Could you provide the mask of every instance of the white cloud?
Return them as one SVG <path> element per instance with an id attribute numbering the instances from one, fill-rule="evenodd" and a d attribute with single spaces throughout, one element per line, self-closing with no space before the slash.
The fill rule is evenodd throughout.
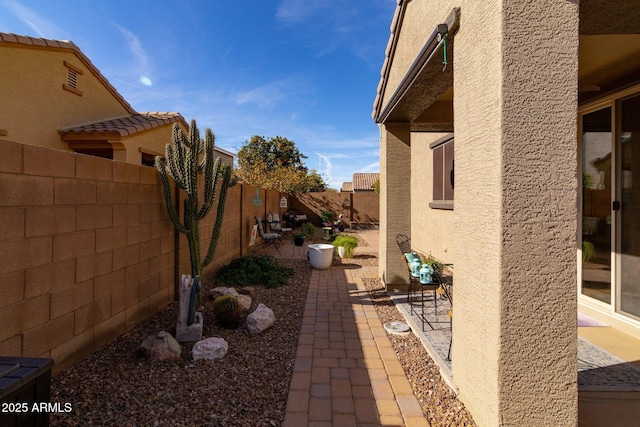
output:
<path id="1" fill-rule="evenodd" d="M 310 100 L 309 95 L 313 95 L 313 87 L 303 79 L 298 77 L 290 77 L 280 80 L 274 81 L 264 85 L 247 90 L 238 92 L 233 96 L 233 100 L 237 105 L 254 104 L 262 109 L 268 109 L 282 104 L 287 100 L 294 98 L 299 100 L 304 98 L 307 103 Z"/>
<path id="2" fill-rule="evenodd" d="M 1 3 L 14 14 L 13 15 L 34 31 L 39 37 L 53 39 L 68 39 L 68 34 L 62 29 L 41 15 L 25 6 L 13 0 L 5 0 Z"/>

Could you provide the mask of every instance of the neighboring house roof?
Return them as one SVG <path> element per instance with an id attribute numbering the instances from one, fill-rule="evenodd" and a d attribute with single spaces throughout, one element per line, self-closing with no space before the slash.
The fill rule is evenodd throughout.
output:
<path id="1" fill-rule="evenodd" d="M 380 173 L 353 173 L 353 192 L 364 191 L 374 191 L 374 185 L 376 181 L 380 178 Z"/>
<path id="2" fill-rule="evenodd" d="M 353 182 L 344 182 L 342 183 L 341 192 L 353 192 Z"/>
<path id="3" fill-rule="evenodd" d="M 90 60 L 80 49 L 80 48 L 71 41 L 63 41 L 32 37 L 0 32 L 0 44 L 8 45 L 12 44 L 20 45 L 20 47 L 38 49 L 49 49 L 61 51 L 72 51 L 78 58 L 96 77 L 124 108 L 133 115 L 138 114 L 133 108 L 119 93 L 93 64 Z"/>
<path id="4" fill-rule="evenodd" d="M 183 117 L 177 112 L 144 112 L 128 116 L 104 120 L 60 129 L 60 133 L 65 140 L 78 138 L 85 139 L 95 137 L 103 138 L 107 135 L 113 135 L 122 137 L 176 122 L 182 122 L 183 126 L 189 128 Z"/>

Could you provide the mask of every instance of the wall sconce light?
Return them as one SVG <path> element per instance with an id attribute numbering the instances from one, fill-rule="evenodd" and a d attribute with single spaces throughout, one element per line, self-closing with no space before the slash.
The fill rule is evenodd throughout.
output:
<path id="1" fill-rule="evenodd" d="M 262 199 L 260 198 L 259 189 L 256 189 L 255 197 L 252 202 L 253 205 L 256 206 L 261 206 L 262 204 Z"/>
<path id="2" fill-rule="evenodd" d="M 282 196 L 280 200 L 280 208 L 287 208 L 288 206 L 286 197 Z"/>
<path id="3" fill-rule="evenodd" d="M 342 206 L 345 207 L 350 207 L 350 200 L 348 199 L 344 199 L 342 203 Z"/>

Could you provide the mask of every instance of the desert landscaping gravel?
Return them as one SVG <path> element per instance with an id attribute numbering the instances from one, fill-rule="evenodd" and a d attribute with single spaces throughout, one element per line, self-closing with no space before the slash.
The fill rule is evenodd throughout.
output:
<path id="1" fill-rule="evenodd" d="M 283 264 L 293 268 L 296 272 L 288 285 L 271 290 L 255 285 L 252 296 L 252 311 L 260 302 L 274 310 L 276 325 L 259 335 L 250 334 L 244 325 L 233 331 L 216 326 L 210 307 L 213 299 L 205 300 L 203 337 L 222 337 L 229 343 L 229 350 L 223 359 L 212 361 L 192 361 L 190 353 L 193 343 L 183 343 L 181 357 L 175 361 L 151 362 L 137 351 L 146 336 L 165 330 L 174 336 L 177 313 L 176 302 L 118 338 L 97 350 L 81 362 L 57 374 L 52 381 L 52 402 L 71 402 L 74 408 L 70 414 L 51 414 L 52 426 L 183 426 L 280 426 L 284 419 L 290 381 L 311 273 L 308 262 L 301 260 L 278 260 Z M 475 426 L 469 414 L 441 378 L 437 367 L 429 357 L 417 337 L 412 334 L 405 336 L 390 335 L 391 342 L 427 418 L 432 426 Z M 403 320 L 377 279 L 364 280 L 381 321 Z M 349 260 L 334 259 L 333 266 L 344 264 L 377 265 L 377 256 L 364 253 Z M 213 283 L 205 283 L 206 290 L 213 287 Z"/>

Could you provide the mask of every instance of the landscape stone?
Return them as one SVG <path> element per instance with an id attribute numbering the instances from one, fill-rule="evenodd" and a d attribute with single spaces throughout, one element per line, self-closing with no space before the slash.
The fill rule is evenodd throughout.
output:
<path id="1" fill-rule="evenodd" d="M 181 354 L 181 348 L 178 342 L 174 339 L 172 335 L 164 331 L 162 331 L 155 335 L 149 335 L 143 342 L 140 347 L 140 352 L 148 358 L 152 360 L 170 360 L 179 358 Z"/>
<path id="2" fill-rule="evenodd" d="M 192 349 L 192 354 L 193 360 L 199 360 L 203 359 L 208 360 L 218 359 L 224 357 L 228 350 L 228 343 L 222 338 L 216 337 L 212 337 L 197 342 Z"/>
<path id="3" fill-rule="evenodd" d="M 238 292 L 241 294 L 248 295 L 253 295 L 255 292 L 255 287 L 251 286 L 246 286 L 248 287 L 244 287 L 240 288 Z"/>
<path id="4" fill-rule="evenodd" d="M 214 299 L 219 296 L 229 295 L 238 296 L 238 293 L 235 288 L 231 287 L 218 287 L 211 289 L 211 291 L 210 292 Z"/>
<path id="5" fill-rule="evenodd" d="M 248 311 L 251 307 L 252 301 L 251 297 L 250 297 L 246 295 L 239 295 L 235 298 L 237 298 L 238 302 L 244 311 Z"/>
<path id="6" fill-rule="evenodd" d="M 269 328 L 275 323 L 275 316 L 272 310 L 266 306 L 264 304 L 260 303 L 254 312 L 248 315 L 246 321 L 247 327 L 251 333 L 260 333 Z"/>

